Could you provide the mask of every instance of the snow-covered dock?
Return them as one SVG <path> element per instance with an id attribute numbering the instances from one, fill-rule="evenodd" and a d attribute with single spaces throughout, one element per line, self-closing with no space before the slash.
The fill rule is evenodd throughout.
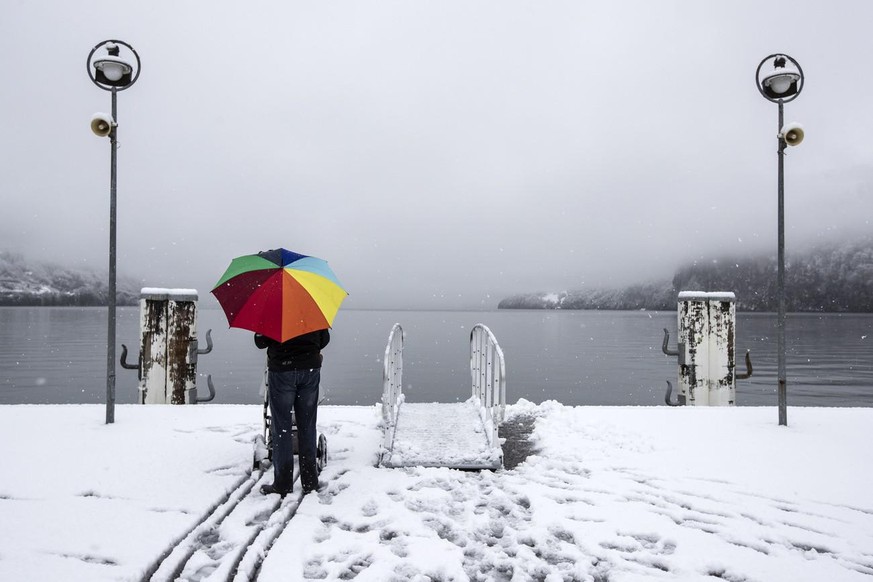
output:
<path id="1" fill-rule="evenodd" d="M 252 509 L 249 518 L 226 520 L 195 539 L 205 547 L 189 579 L 208 580 L 222 571 L 214 564 L 252 536 L 240 530 L 259 523 L 278 532 L 274 519 L 294 515 L 269 548 L 257 573 L 260 582 L 296 580 L 608 580 L 612 582 L 650 580 L 778 582 L 814 580 L 869 582 L 873 577 L 873 477 L 868 446 L 873 409 L 790 408 L 790 426 L 778 427 L 776 408 L 566 407 L 552 401 L 537 406 L 523 401 L 506 408 L 507 421 L 533 424 L 534 455 L 513 469 L 473 472 L 421 467 L 394 469 L 376 467 L 382 443 L 381 407 L 321 407 L 318 429 L 328 437 L 331 459 L 322 474 L 323 490 L 302 499 L 288 498 L 275 513 L 264 509 L 272 501 L 258 494 L 238 506 Z M 103 407 L 98 405 L 0 406 L 0 580 L 108 581 L 141 579 L 223 499 L 231 495 L 251 470 L 252 441 L 259 432 L 263 413 L 259 406 L 118 406 L 115 425 L 103 425 Z"/>

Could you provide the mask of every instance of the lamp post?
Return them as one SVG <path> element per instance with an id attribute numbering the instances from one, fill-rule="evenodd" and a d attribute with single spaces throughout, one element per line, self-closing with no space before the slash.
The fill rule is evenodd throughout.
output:
<path id="1" fill-rule="evenodd" d="M 783 105 L 797 98 L 803 88 L 804 76 L 799 63 L 786 54 L 773 54 L 762 60 L 756 71 L 756 86 L 764 98 L 778 104 L 778 148 L 777 152 L 778 162 L 778 264 L 777 281 L 778 305 L 777 326 L 778 348 L 778 403 L 779 425 L 787 426 L 787 396 L 785 354 L 785 279 L 784 242 L 785 235 L 784 212 L 784 151 L 786 147 L 798 145 L 803 139 L 805 133 L 798 123 L 783 124 Z"/>
<path id="2" fill-rule="evenodd" d="M 135 83 L 140 73 L 140 59 L 135 50 L 127 43 L 117 40 L 106 40 L 96 45 L 88 55 L 86 66 L 89 77 L 99 88 L 111 92 L 111 115 L 99 113 L 94 115 L 91 122 L 91 130 L 100 137 L 109 137 L 111 146 L 109 252 L 108 312 L 106 424 L 114 423 L 115 387 L 116 298 L 116 188 L 117 180 L 116 163 L 117 141 L 117 92 L 127 89 Z M 127 56 L 120 55 L 122 47 L 135 58 L 135 65 L 130 62 Z M 100 48 L 105 49 L 106 53 L 98 52 Z"/>

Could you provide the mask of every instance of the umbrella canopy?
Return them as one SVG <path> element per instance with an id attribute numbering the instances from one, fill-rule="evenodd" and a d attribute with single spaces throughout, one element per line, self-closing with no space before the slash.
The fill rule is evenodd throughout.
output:
<path id="1" fill-rule="evenodd" d="M 235 258 L 211 292 L 217 298 L 231 326 L 256 332 L 281 342 L 306 333 L 331 327 L 340 305 L 348 294 L 342 287 L 325 260 L 282 249 L 276 249 Z"/>

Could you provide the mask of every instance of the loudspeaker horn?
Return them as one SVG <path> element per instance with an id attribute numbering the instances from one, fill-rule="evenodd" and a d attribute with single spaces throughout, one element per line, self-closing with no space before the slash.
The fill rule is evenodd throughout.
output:
<path id="1" fill-rule="evenodd" d="M 788 146 L 797 146 L 803 141 L 805 134 L 803 128 L 800 123 L 792 122 L 783 127 L 780 135 Z"/>
<path id="2" fill-rule="evenodd" d="M 110 134 L 113 126 L 115 126 L 115 122 L 110 115 L 103 113 L 95 113 L 90 124 L 91 129 L 94 134 L 100 137 L 105 137 Z"/>

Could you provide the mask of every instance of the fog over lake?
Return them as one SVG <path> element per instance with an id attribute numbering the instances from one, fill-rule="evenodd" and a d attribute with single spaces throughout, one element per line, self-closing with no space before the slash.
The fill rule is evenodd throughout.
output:
<path id="1" fill-rule="evenodd" d="M 121 39 L 136 48 L 143 66 L 137 83 L 118 95 L 118 272 L 146 286 L 209 290 L 233 257 L 280 246 L 327 259 L 350 292 L 347 308 L 492 308 L 508 294 L 615 285 L 670 277 L 678 264 L 720 256 L 776 252 L 776 106 L 762 98 L 755 86 L 755 69 L 766 56 L 784 51 L 803 65 L 804 92 L 786 107 L 786 120 L 803 123 L 807 139 L 786 156 L 787 250 L 869 231 L 873 205 L 873 152 L 871 146 L 873 69 L 866 63 L 873 4 L 856 0 L 699 3 L 691 0 L 596 2 L 449 1 L 216 2 L 134 3 L 85 0 L 78 2 L 10 2 L 0 21 L 0 59 L 6 80 L 0 99 L 0 248 L 40 260 L 106 270 L 108 250 L 109 142 L 88 131 L 92 114 L 110 109 L 110 95 L 90 82 L 85 65 L 90 49 L 105 39 Z"/>

